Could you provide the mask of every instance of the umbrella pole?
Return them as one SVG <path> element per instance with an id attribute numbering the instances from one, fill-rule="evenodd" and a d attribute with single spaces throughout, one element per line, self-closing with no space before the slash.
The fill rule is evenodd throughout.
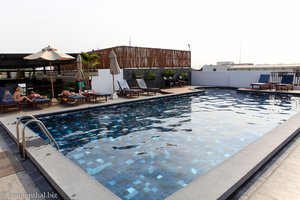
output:
<path id="1" fill-rule="evenodd" d="M 112 75 L 113 77 L 113 95 L 115 92 L 115 88 L 114 81 L 115 83 L 114 78 L 114 74 Z"/>
<path id="2" fill-rule="evenodd" d="M 50 65 L 50 76 L 51 84 L 52 94 L 52 98 L 54 98 L 54 88 L 53 79 L 52 74 L 53 76 L 52 72 L 51 61 L 49 61 Z"/>
<path id="3" fill-rule="evenodd" d="M 111 95 L 111 99 L 117 99 L 118 97 L 116 93 L 115 92 L 114 78 L 114 74 L 112 74 L 113 80 L 113 91 Z"/>

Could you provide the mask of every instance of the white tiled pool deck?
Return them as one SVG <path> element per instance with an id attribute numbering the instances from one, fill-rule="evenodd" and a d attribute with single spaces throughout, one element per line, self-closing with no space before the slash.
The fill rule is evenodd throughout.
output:
<path id="1" fill-rule="evenodd" d="M 249 187 L 243 194 L 239 199 L 246 200 L 246 199 L 255 200 L 296 200 L 300 199 L 300 140 L 298 136 L 298 139 L 286 149 L 278 159 Z"/>
<path id="2" fill-rule="evenodd" d="M 27 172 L 23 170 L 16 173 L 11 174 L 6 176 L 2 176 L 0 179 L 0 199 L 17 199 L 17 194 L 22 195 L 23 199 L 31 199 L 27 197 L 27 194 L 41 193 L 39 189 L 38 189 L 36 185 L 27 173 Z M 3 135 L 0 134 L 0 152 L 10 151 L 10 149 L 4 140 Z M 7 169 L 7 163 L 4 163 L 0 162 L 0 171 L 5 169 L 6 167 Z"/>
<path id="3" fill-rule="evenodd" d="M 262 174 L 247 190 L 243 191 L 243 195 L 238 198 L 240 199 L 263 200 L 283 200 L 287 199 L 292 200 L 300 199 L 300 139 L 297 139 L 270 167 L 267 171 Z M 10 193 L 18 193 L 25 194 L 39 192 L 39 191 L 25 170 L 11 175 L 0 178 L 0 195 L 6 195 Z M 45 112 L 55 112 L 70 109 L 75 109 L 93 106 L 95 104 L 84 104 L 75 107 L 63 106 L 54 106 L 47 108 L 35 110 L 26 110 L 18 112 L 2 113 L 0 121 L 5 118 L 7 118 L 29 114 L 35 115 Z M 172 88 L 164 91 L 172 93 L 176 94 L 191 92 L 194 87 L 185 87 L 181 88 Z M 103 105 L 113 103 L 128 101 L 128 98 L 119 98 L 114 100 L 110 100 L 99 104 Z M 7 151 L 8 147 L 0 136 L 0 152 Z M 148 98 L 148 96 L 142 96 L 139 98 Z M 29 199 L 28 197 L 23 199 Z"/>

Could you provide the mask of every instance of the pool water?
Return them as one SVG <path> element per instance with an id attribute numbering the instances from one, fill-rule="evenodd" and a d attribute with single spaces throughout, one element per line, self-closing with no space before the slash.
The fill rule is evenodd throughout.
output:
<path id="1" fill-rule="evenodd" d="M 275 99 L 268 96 L 259 96 L 236 93 L 236 90 L 220 89 L 209 89 L 203 94 L 183 95 L 176 97 L 170 97 L 131 103 L 115 106 L 101 107 L 89 110 L 46 116 L 39 118 L 46 126 L 58 143 L 62 153 L 122 199 L 163 199 L 185 186 L 198 177 L 212 169 L 237 152 L 292 116 L 297 112 L 289 98 Z"/>

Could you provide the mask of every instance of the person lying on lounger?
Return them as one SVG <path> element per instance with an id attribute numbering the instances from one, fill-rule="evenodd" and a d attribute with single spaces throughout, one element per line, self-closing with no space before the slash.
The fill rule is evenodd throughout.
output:
<path id="1" fill-rule="evenodd" d="M 68 91 L 70 90 L 63 90 L 61 94 L 63 96 L 68 96 L 77 95 L 73 92 Z"/>
<path id="2" fill-rule="evenodd" d="M 17 87 L 13 95 L 13 97 L 14 101 L 19 102 L 25 101 L 24 100 L 24 99 L 31 102 L 33 101 L 26 96 L 23 96 L 21 95 L 22 89 L 23 88 Z"/>
<path id="3" fill-rule="evenodd" d="M 36 98 L 45 98 L 45 97 L 39 94 L 34 92 L 35 91 L 31 91 L 29 95 L 27 96 L 31 99 Z"/>
<path id="4" fill-rule="evenodd" d="M 67 90 L 63 90 L 61 94 L 61 102 L 67 103 L 71 105 L 71 104 L 76 103 L 83 103 L 86 98 L 86 97 L 80 94 L 74 93 L 75 92 L 71 92 Z"/>

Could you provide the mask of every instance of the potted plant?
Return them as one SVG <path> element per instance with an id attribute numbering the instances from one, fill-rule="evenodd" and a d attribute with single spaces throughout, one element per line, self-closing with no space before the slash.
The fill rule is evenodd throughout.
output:
<path id="1" fill-rule="evenodd" d="M 134 73 L 134 77 L 137 79 L 145 77 L 144 76 L 144 74 L 140 71 L 135 71 Z"/>
<path id="2" fill-rule="evenodd" d="M 176 71 L 172 69 L 166 69 L 168 70 L 164 70 L 162 74 L 163 74 L 163 77 L 174 77 L 174 76 L 176 73 Z"/>
<path id="3" fill-rule="evenodd" d="M 187 80 L 188 78 L 188 73 L 186 72 L 180 72 L 179 77 L 184 80 Z"/>
<path id="4" fill-rule="evenodd" d="M 95 53 L 90 53 L 82 52 L 81 54 L 83 63 L 85 70 L 88 74 L 88 81 L 86 81 L 86 84 L 87 88 L 91 88 L 92 77 L 91 72 L 100 64 L 99 59 L 99 55 Z"/>
<path id="5" fill-rule="evenodd" d="M 156 73 L 152 71 L 150 71 L 146 73 L 146 75 L 145 79 L 150 80 L 154 80 L 156 76 Z"/>
<path id="6" fill-rule="evenodd" d="M 174 77 L 176 73 L 176 71 L 172 69 L 166 69 L 168 70 L 164 70 L 162 73 L 163 78 L 165 81 L 168 87 L 171 87 L 172 85 L 175 86 L 176 84 L 175 78 Z"/>
<path id="7" fill-rule="evenodd" d="M 17 73 L 16 78 L 19 79 L 24 79 L 25 77 L 25 72 L 22 70 L 17 70 Z"/>

